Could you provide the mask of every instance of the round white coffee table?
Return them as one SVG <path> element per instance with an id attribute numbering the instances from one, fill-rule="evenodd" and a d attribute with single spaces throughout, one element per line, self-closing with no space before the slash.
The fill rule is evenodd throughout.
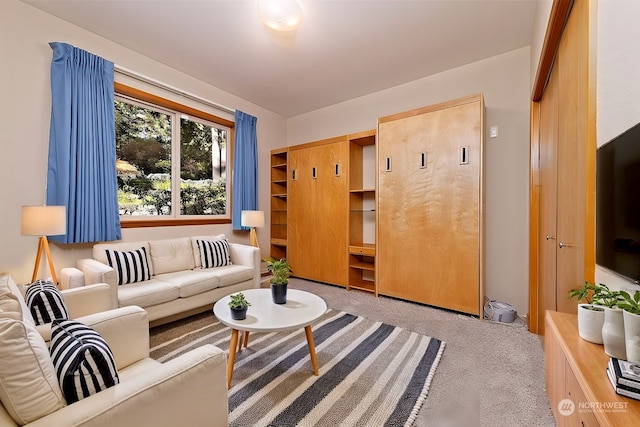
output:
<path id="1" fill-rule="evenodd" d="M 227 385 L 230 389 L 236 352 L 239 348 L 239 331 L 244 331 L 244 346 L 247 347 L 249 332 L 273 332 L 290 330 L 304 327 L 314 374 L 318 376 L 318 369 L 312 332 L 311 323 L 319 318 L 326 312 L 327 306 L 323 299 L 309 292 L 288 288 L 287 293 L 287 302 L 283 304 L 277 304 L 273 303 L 270 289 L 251 289 L 242 292 L 251 304 L 248 310 L 246 320 L 232 320 L 229 305 L 230 295 L 226 296 L 215 303 L 213 310 L 215 315 L 221 323 L 231 328 L 231 334 L 227 372 Z"/>

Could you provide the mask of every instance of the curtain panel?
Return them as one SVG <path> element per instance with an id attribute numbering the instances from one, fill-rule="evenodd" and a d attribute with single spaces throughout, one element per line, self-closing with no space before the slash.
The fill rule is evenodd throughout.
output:
<path id="1" fill-rule="evenodd" d="M 114 63 L 65 43 L 51 42 L 53 56 L 51 66 L 51 89 L 52 99 L 46 197 L 47 205 L 64 205 L 67 209 L 67 234 L 62 236 L 52 236 L 51 240 L 63 243 L 97 242 L 122 239 L 118 208 L 117 191 L 114 110 Z"/>
<path id="2" fill-rule="evenodd" d="M 257 210 L 258 206 L 257 179 L 258 175 L 256 117 L 250 115 L 236 110 L 235 117 L 235 135 L 232 192 L 232 225 L 234 230 L 247 230 L 250 228 L 241 226 L 241 214 L 242 210 Z"/>

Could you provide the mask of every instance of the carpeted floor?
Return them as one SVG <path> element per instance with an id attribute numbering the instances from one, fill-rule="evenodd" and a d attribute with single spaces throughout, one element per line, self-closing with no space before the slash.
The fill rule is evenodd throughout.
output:
<path id="1" fill-rule="evenodd" d="M 475 318 L 421 305 L 384 297 L 374 298 L 372 294 L 356 291 L 348 292 L 343 288 L 292 278 L 289 285 L 294 288 L 310 291 L 323 298 L 331 309 L 338 310 L 394 325 L 428 336 L 435 337 L 447 343 L 430 388 L 428 396 L 417 416 L 415 426 L 467 427 L 478 426 L 512 427 L 555 426 L 545 389 L 543 352 L 540 337 L 528 332 L 522 323 L 505 324 L 479 320 Z M 151 329 L 151 348 L 167 338 L 167 334 L 180 335 L 189 328 L 188 322 L 183 321 Z"/>

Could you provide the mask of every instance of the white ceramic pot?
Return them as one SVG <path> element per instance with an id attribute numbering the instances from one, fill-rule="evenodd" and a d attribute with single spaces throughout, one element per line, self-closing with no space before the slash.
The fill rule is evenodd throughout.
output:
<path id="1" fill-rule="evenodd" d="M 602 329 L 604 322 L 604 308 L 596 306 L 592 304 L 578 304 L 578 328 L 580 337 L 590 342 L 598 344 L 602 344 Z"/>
<path id="2" fill-rule="evenodd" d="M 626 311 L 623 312 L 626 349 L 626 354 L 628 362 L 636 363 L 640 363 L 640 316 Z"/>
<path id="3" fill-rule="evenodd" d="M 623 311 L 618 308 L 610 308 L 604 307 L 604 323 L 602 329 L 602 339 L 604 346 L 605 353 L 611 357 L 617 358 L 622 360 L 626 360 L 626 348 Z"/>

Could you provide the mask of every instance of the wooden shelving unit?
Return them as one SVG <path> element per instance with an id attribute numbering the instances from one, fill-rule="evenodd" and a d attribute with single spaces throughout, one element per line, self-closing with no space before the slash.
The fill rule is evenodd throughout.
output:
<path id="1" fill-rule="evenodd" d="M 376 254 L 375 233 L 376 216 L 375 207 L 376 196 L 375 183 L 375 152 L 376 130 L 348 135 L 349 145 L 349 233 L 348 259 L 349 273 L 347 290 L 355 289 L 373 292 L 377 297 L 378 293 L 375 277 Z"/>
<path id="2" fill-rule="evenodd" d="M 287 230 L 288 224 L 287 220 L 288 214 L 287 197 L 288 193 L 287 189 L 288 159 L 288 148 L 284 148 L 271 151 L 270 159 L 271 173 L 271 191 L 270 256 L 278 259 L 287 257 Z"/>

